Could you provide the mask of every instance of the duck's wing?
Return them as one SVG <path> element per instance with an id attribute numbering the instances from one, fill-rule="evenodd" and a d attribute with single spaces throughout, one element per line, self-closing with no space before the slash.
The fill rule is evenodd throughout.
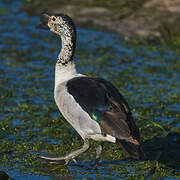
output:
<path id="1" fill-rule="evenodd" d="M 134 122 L 130 109 L 127 103 L 123 97 L 113 85 L 109 82 L 103 79 L 97 78 L 81 77 L 77 77 L 68 81 L 66 85 L 67 86 L 67 90 L 74 98 L 79 105 L 89 114 L 91 118 L 97 121 L 100 125 L 102 132 L 104 135 L 108 134 L 116 138 L 116 142 L 124 149 L 126 153 L 135 158 L 140 158 L 141 154 L 141 150 L 139 142 L 140 138 L 138 129 Z"/>

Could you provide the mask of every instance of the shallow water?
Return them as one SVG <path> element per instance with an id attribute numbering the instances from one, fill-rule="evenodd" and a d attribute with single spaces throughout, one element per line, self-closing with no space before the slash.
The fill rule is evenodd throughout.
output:
<path id="1" fill-rule="evenodd" d="M 55 156 L 62 156 L 62 155 L 79 148 L 82 144 L 82 140 L 77 134 L 59 113 L 53 98 L 54 72 L 54 66 L 61 42 L 54 34 L 46 31 L 39 31 L 35 27 L 39 22 L 39 17 L 30 17 L 21 8 L 25 5 L 17 0 L 11 1 L 4 0 L 0 2 L 0 73 L 0 168 L 5 171 L 13 178 L 18 180 L 31 179 L 40 179 L 45 180 L 61 178 L 65 176 L 69 179 L 143 179 L 148 175 L 149 171 L 156 167 L 155 171 L 150 177 L 153 179 L 171 179 L 180 178 L 180 125 L 179 121 L 180 95 L 179 89 L 180 85 L 179 76 L 180 61 L 179 51 L 167 47 L 147 45 L 139 45 L 122 40 L 114 35 L 97 31 L 82 29 L 78 29 L 78 37 L 77 48 L 75 57 L 78 70 L 81 73 L 95 77 L 100 76 L 110 81 L 118 88 L 128 101 L 132 110 L 137 124 L 140 129 L 144 148 L 147 155 L 150 160 L 140 162 L 129 159 L 114 145 L 107 143 L 104 149 L 100 164 L 96 170 L 92 165 L 94 154 L 94 147 L 98 144 L 92 141 L 92 148 L 86 153 L 79 158 L 79 167 L 72 162 L 66 167 L 58 165 L 49 165 L 37 158 L 36 154 L 43 154 Z M 155 156 L 161 151 L 163 154 L 158 162 L 154 162 Z"/>

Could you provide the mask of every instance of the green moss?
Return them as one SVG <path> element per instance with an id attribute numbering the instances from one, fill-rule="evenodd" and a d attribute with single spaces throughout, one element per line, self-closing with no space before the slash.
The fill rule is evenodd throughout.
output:
<path id="1" fill-rule="evenodd" d="M 3 21 L 6 31 L 2 33 L 0 52 L 1 61 L 0 72 L 0 140 L 0 168 L 5 168 L 19 171 L 25 174 L 37 174 L 60 178 L 64 176 L 68 178 L 78 178 L 80 177 L 89 178 L 93 177 L 101 179 L 111 178 L 118 179 L 144 179 L 151 172 L 152 179 L 163 178 L 180 178 L 179 172 L 180 166 L 179 152 L 180 136 L 179 120 L 180 116 L 178 109 L 180 103 L 178 71 L 180 67 L 179 58 L 180 53 L 175 46 L 165 46 L 164 42 L 156 46 L 148 41 L 122 41 L 116 37 L 112 37 L 108 34 L 94 31 L 78 31 L 78 44 L 75 56 L 77 66 L 80 72 L 93 77 L 102 77 L 112 82 L 120 91 L 124 95 L 131 107 L 136 123 L 140 129 L 142 144 L 144 150 L 147 156 L 148 160 L 144 161 L 137 161 L 129 159 L 120 149 L 117 145 L 110 143 L 105 143 L 99 165 L 96 170 L 92 165 L 95 155 L 95 149 L 99 143 L 92 141 L 91 147 L 88 151 L 78 158 L 80 166 L 76 166 L 72 161 L 69 166 L 49 164 L 37 158 L 37 154 L 43 153 L 50 156 L 61 156 L 82 147 L 83 142 L 80 137 L 60 114 L 53 98 L 54 72 L 54 66 L 58 48 L 60 42 L 56 41 L 56 37 L 50 34 L 43 32 L 35 31 L 28 20 L 21 20 L 17 22 L 18 26 L 10 27 L 11 21 Z M 88 6 L 99 5 L 103 1 L 87 1 Z M 159 152 L 163 152 L 157 163 L 154 160 Z M 104 6 L 109 7 L 117 5 L 109 3 L 114 1 L 107 1 Z M 16 35 L 12 35 L 7 33 L 12 31 Z M 38 4 L 38 1 L 32 1 Z M 104 41 L 107 36 L 109 38 Z"/>

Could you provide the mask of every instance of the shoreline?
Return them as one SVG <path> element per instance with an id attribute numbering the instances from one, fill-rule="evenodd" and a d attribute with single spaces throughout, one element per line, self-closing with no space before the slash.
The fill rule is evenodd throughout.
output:
<path id="1" fill-rule="evenodd" d="M 94 6 L 76 5 L 75 3 L 67 4 L 67 3 L 60 5 L 56 0 L 49 2 L 46 4 L 39 0 L 37 4 L 31 3 L 35 0 L 31 0 L 33 1 L 25 7 L 26 12 L 31 15 L 36 15 L 42 12 L 59 13 L 63 13 L 67 14 L 72 17 L 76 24 L 80 27 L 86 27 L 101 30 L 107 32 L 112 32 L 118 35 L 123 38 L 128 39 L 134 39 L 150 40 L 154 41 L 161 39 L 168 42 L 172 41 L 173 43 L 177 41 L 178 44 L 180 44 L 180 24 L 176 22 L 180 22 L 180 2 L 177 0 L 172 1 L 170 0 L 158 0 L 160 1 L 153 0 L 145 1 L 137 10 L 131 11 L 125 10 L 129 13 L 125 13 L 120 16 L 111 9 L 106 7 L 98 6 L 100 7 Z M 118 10 L 121 11 L 121 9 Z"/>

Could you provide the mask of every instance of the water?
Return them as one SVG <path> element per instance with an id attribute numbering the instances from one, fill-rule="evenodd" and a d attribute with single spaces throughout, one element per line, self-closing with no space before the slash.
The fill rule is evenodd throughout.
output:
<path id="1" fill-rule="evenodd" d="M 178 52 L 167 47 L 153 46 L 149 45 L 143 46 L 132 44 L 122 40 L 114 35 L 98 31 L 82 29 L 78 29 L 78 37 L 77 48 L 75 57 L 78 70 L 81 73 L 95 77 L 102 77 L 112 82 L 121 92 L 126 98 L 130 105 L 137 124 L 140 129 L 144 149 L 150 161 L 136 161 L 129 159 L 114 145 L 107 143 L 104 148 L 100 163 L 96 170 L 92 165 L 93 159 L 95 155 L 94 147 L 98 144 L 92 141 L 92 148 L 86 153 L 79 158 L 80 166 L 76 165 L 72 162 L 66 167 L 58 165 L 47 164 L 36 157 L 38 153 L 54 156 L 60 156 L 79 148 L 82 144 L 82 140 L 77 134 L 59 113 L 53 98 L 54 74 L 54 66 L 61 42 L 55 35 L 47 31 L 39 31 L 35 27 L 39 22 L 39 17 L 30 17 L 21 8 L 25 5 L 18 0 L 10 1 L 5 0 L 0 2 L 0 114 L 0 168 L 5 171 L 13 178 L 19 180 L 30 179 L 43 179 L 41 180 L 58 179 L 65 177 L 70 179 L 144 179 L 152 168 L 157 167 L 151 178 L 158 179 L 171 179 L 180 178 L 179 172 L 180 168 L 180 150 L 179 117 L 180 98 L 179 89 L 180 85 L 179 76 L 180 58 Z M 160 150 L 164 153 L 158 162 L 154 162 L 153 160 Z"/>

